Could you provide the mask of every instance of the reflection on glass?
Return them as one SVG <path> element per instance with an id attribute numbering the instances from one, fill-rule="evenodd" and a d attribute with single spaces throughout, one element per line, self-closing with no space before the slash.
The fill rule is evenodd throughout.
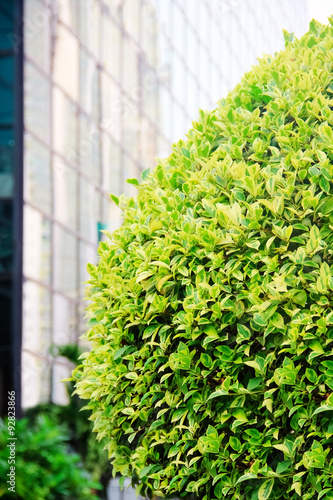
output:
<path id="1" fill-rule="evenodd" d="M 75 104 L 69 99 L 57 87 L 53 87 L 53 145 L 54 149 L 65 157 L 70 162 L 75 164 L 76 156 L 75 152 L 77 145 L 77 113 Z"/>
<path id="2" fill-rule="evenodd" d="M 13 271 L 13 253 L 14 249 L 13 238 L 13 199 L 0 200 L 0 273 L 4 275 Z M 3 290 L 6 290 L 6 286 L 4 282 Z"/>
<path id="3" fill-rule="evenodd" d="M 48 351 L 51 341 L 51 334 L 50 330 L 51 322 L 51 309 L 50 292 L 45 288 L 29 280 L 24 282 L 23 287 L 23 324 L 22 353 L 22 375 L 24 382 L 22 385 L 22 399 L 24 407 L 28 407 L 48 399 L 50 392 L 50 375 L 51 363 L 48 355 Z"/>
<path id="4" fill-rule="evenodd" d="M 75 237 L 62 228 L 55 224 L 53 233 L 54 243 L 54 287 L 61 292 L 71 298 L 77 298 L 77 241 Z"/>
<path id="5" fill-rule="evenodd" d="M 56 24 L 56 39 L 54 57 L 54 65 L 53 70 L 54 80 L 57 84 L 62 89 L 74 100 L 78 101 L 79 91 L 79 45 L 78 41 L 72 33 L 60 24 Z"/>
<path id="6" fill-rule="evenodd" d="M 81 40 L 86 47 L 90 51 L 98 58 L 100 54 L 100 46 L 101 24 L 101 10 L 100 3 L 96 0 L 85 0 L 84 2 L 80 1 L 80 36 Z"/>
<path id="7" fill-rule="evenodd" d="M 54 215 L 57 220 L 75 230 L 77 230 L 77 201 L 78 179 L 77 171 L 63 164 L 55 158 L 55 165 L 53 169 L 54 201 Z"/>
<path id="8" fill-rule="evenodd" d="M 25 126 L 28 131 L 31 131 L 43 140 L 48 143 L 50 139 L 50 82 L 38 70 L 33 67 L 30 63 L 26 62 L 25 67 L 25 80 L 24 87 L 25 91 L 24 106 L 24 114 Z"/>
<path id="9" fill-rule="evenodd" d="M 130 98 L 136 100 L 136 95 L 138 91 L 139 79 L 139 55 L 136 49 L 134 42 L 127 37 L 123 37 L 123 65 L 124 69 L 123 78 L 123 86 Z"/>
<path id="10" fill-rule="evenodd" d="M 24 153 L 24 198 L 39 209 L 48 214 L 52 213 L 51 175 L 50 158 L 50 151 L 31 136 L 26 134 L 24 144 L 25 144 Z"/>
<path id="11" fill-rule="evenodd" d="M 64 23 L 68 26 L 74 31 L 76 35 L 79 35 L 79 20 L 80 4 L 82 4 L 81 0 L 67 0 L 65 1 L 58 1 L 57 4 L 58 13 L 59 17 L 62 21 Z"/>
<path id="12" fill-rule="evenodd" d="M 2 54 L 0 61 L 1 76 L 0 81 L 0 100 L 1 104 L 0 123 L 3 124 L 7 124 L 12 123 L 13 119 L 14 111 L 13 84 L 14 72 L 14 59 L 12 55 L 7 56 Z"/>
<path id="13" fill-rule="evenodd" d="M 13 174 L 14 160 L 14 148 L 15 144 L 14 139 L 14 132 L 12 127 L 0 129 L 0 197 L 9 197 L 13 196 L 14 182 Z"/>
<path id="14" fill-rule="evenodd" d="M 80 232 L 83 237 L 88 240 L 94 245 L 97 245 L 98 241 L 97 223 L 100 221 L 99 214 L 99 207 L 98 203 L 99 201 L 97 193 L 93 185 L 85 180 L 84 178 L 80 178 Z"/>
<path id="15" fill-rule="evenodd" d="M 25 204 L 24 209 L 24 237 L 23 270 L 24 276 L 40 281 L 51 284 L 51 223 L 43 217 L 43 215 L 37 210 Z"/>
<path id="16" fill-rule="evenodd" d="M 128 155 L 124 155 L 124 178 L 126 179 L 135 178 L 139 180 L 140 182 L 140 170 L 138 164 L 134 161 Z M 123 187 L 123 189 L 124 193 L 128 196 L 136 196 L 137 194 L 137 189 L 134 185 L 126 183 Z"/>
<path id="17" fill-rule="evenodd" d="M 91 115 L 96 123 L 98 123 L 100 116 L 100 100 L 99 77 L 99 72 L 93 59 L 84 49 L 80 49 L 80 102 L 87 113 Z"/>
<path id="18" fill-rule="evenodd" d="M 131 154 L 134 158 L 138 160 L 140 131 L 140 124 L 141 120 L 138 108 L 134 104 L 131 108 L 130 112 L 126 113 L 124 118 L 123 142 L 125 150 Z"/>
<path id="19" fill-rule="evenodd" d="M 103 202 L 103 208 L 102 221 L 105 226 L 107 231 L 111 233 L 120 227 L 123 222 L 123 213 L 121 209 L 114 203 L 110 203 L 109 197 L 104 197 Z M 102 240 L 105 241 L 109 239 L 106 235 L 103 235 Z M 124 191 L 124 189 L 121 190 Z"/>
<path id="20" fill-rule="evenodd" d="M 96 247 L 92 245 L 88 245 L 84 242 L 80 242 L 80 256 L 79 260 L 80 264 L 79 276 L 80 288 L 80 292 L 79 294 L 80 300 L 84 299 L 86 287 L 88 286 L 86 282 L 90 279 L 90 275 L 87 271 L 87 264 L 90 263 L 96 265 L 98 261 L 98 256 L 97 252 Z M 87 306 L 88 304 L 84 302 L 83 307 Z"/>
<path id="21" fill-rule="evenodd" d="M 119 145 L 114 141 L 106 134 L 104 133 L 102 137 L 103 141 L 103 147 L 102 151 L 103 157 L 103 188 L 107 193 L 113 194 L 117 196 L 121 194 L 123 187 L 122 176 L 123 174 L 122 151 Z"/>
<path id="22" fill-rule="evenodd" d="M 120 80 L 120 61 L 121 36 L 121 32 L 119 27 L 112 18 L 103 17 L 102 28 L 102 41 L 103 39 L 102 48 L 102 62 L 106 69 L 115 79 L 118 83 Z M 116 0 L 111 0 L 114 5 Z"/>
<path id="23" fill-rule="evenodd" d="M 95 185 L 99 185 L 101 179 L 100 158 L 100 130 L 93 124 L 89 118 L 84 115 L 80 115 L 80 131 L 79 154 L 80 169 L 93 181 Z"/>
<path id="24" fill-rule="evenodd" d="M 156 133 L 154 128 L 151 124 L 147 119 L 142 118 L 141 125 L 140 149 L 141 153 L 141 161 L 144 168 L 152 168 L 155 164 L 156 145 L 155 143 L 156 137 Z"/>
<path id="25" fill-rule="evenodd" d="M 25 34 L 24 47 L 25 53 L 39 65 L 44 71 L 49 72 L 50 68 L 50 10 L 46 8 L 42 1 L 38 0 L 25 0 Z"/>
<path id="26" fill-rule="evenodd" d="M 75 304 L 59 294 L 55 293 L 53 296 L 53 326 L 52 341 L 59 345 L 63 345 L 76 342 L 77 338 L 77 321 L 76 308 Z"/>

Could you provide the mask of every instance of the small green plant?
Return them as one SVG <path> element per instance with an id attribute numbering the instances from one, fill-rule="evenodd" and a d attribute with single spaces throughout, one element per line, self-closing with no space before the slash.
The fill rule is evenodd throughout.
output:
<path id="1" fill-rule="evenodd" d="M 285 31 L 286 49 L 272 57 L 266 56 L 212 112 L 201 112 L 186 140 L 177 142 L 170 157 L 160 160 L 152 172 L 143 172 L 143 182 L 128 180 L 138 188 L 137 198 L 111 197 L 124 211 L 124 224 L 110 236 L 112 241 L 99 243 L 99 266 L 87 265 L 91 276 L 89 292 L 91 317 L 86 338 L 91 341 L 92 351 L 82 356 L 82 364 L 73 372 L 77 393 L 88 402 L 98 439 L 105 438 L 115 473 L 131 477 L 140 494 L 188 497 L 191 493 L 204 500 L 329 499 L 333 499 L 333 246 L 333 58 L 333 18 L 327 27 L 312 20 L 309 32 L 298 40 Z"/>
<path id="2" fill-rule="evenodd" d="M 66 444 L 68 437 L 67 433 L 53 421 L 47 417 L 40 415 L 33 427 L 27 418 L 16 421 L 15 442 L 15 493 L 8 490 L 9 485 L 7 483 L 9 471 L 8 457 L 7 422 L 0 419 L 0 495 L 2 499 L 21 500 L 98 500 L 97 496 L 93 493 L 93 489 L 100 489 L 99 483 L 92 482 L 82 467 L 79 455 L 72 453 Z"/>

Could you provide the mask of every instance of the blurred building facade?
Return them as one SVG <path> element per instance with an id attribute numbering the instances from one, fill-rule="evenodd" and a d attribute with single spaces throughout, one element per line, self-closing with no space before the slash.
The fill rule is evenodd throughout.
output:
<path id="1" fill-rule="evenodd" d="M 52 398 L 55 402 L 64 402 L 65 392 L 59 380 L 68 375 L 69 368 L 63 359 L 52 360 L 49 353 L 51 343 L 76 343 L 86 329 L 83 309 L 87 262 L 96 262 L 98 241 L 103 237 L 102 229 L 114 230 L 121 222 L 120 214 L 110 201 L 109 193 L 135 195 L 135 188 L 125 182 L 127 178 L 140 178 L 141 171 L 155 165 L 155 158 L 169 155 L 173 142 L 184 137 L 200 109 L 211 109 L 239 80 L 262 53 L 272 53 L 283 48 L 282 28 L 300 35 L 307 30 L 307 0 L 122 0 L 3 0 L 0 4 L 1 30 L 0 63 L 3 69 L 0 85 L 1 98 L 8 106 L 1 112 L 0 221 L 2 234 L 0 260 L 0 290 L 3 299 L 0 319 L 7 332 L 0 347 L 2 374 L 12 365 L 10 384 L 15 378 L 17 387 L 21 386 L 22 406 L 27 407 Z"/>

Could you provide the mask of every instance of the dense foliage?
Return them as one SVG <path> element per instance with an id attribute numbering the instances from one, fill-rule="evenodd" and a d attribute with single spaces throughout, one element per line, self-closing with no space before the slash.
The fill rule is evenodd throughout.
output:
<path id="1" fill-rule="evenodd" d="M 91 481 L 79 463 L 80 459 L 79 455 L 70 452 L 66 443 L 68 436 L 64 429 L 56 425 L 54 421 L 45 416 L 40 415 L 33 426 L 27 418 L 16 421 L 15 472 L 15 493 L 8 491 L 9 469 L 8 459 L 9 455 L 8 442 L 7 422 L 0 419 L 0 497 L 4 499 L 19 500 L 99 500 L 93 492 L 92 488 L 99 488 L 99 484 Z"/>
<path id="2" fill-rule="evenodd" d="M 40 415 L 46 415 L 56 425 L 65 427 L 69 439 L 68 443 L 75 452 L 79 454 L 80 458 L 85 470 L 89 473 L 93 480 L 100 482 L 103 488 L 98 494 L 99 498 L 106 498 L 108 482 L 112 476 L 112 468 L 106 451 L 104 450 L 105 440 L 97 442 L 95 436 L 92 432 L 93 424 L 89 419 L 91 411 L 82 410 L 84 403 L 77 395 L 75 395 L 69 399 L 69 404 L 65 405 L 56 404 L 51 401 L 39 404 L 26 410 L 24 415 L 28 420 L 31 426 L 36 424 Z M 78 358 L 82 351 L 77 344 L 59 345 L 51 345 L 51 354 L 54 358 L 60 356 L 66 358 L 75 364 L 79 363 Z M 67 382 L 66 387 L 70 397 L 74 389 L 73 382 Z"/>
<path id="3" fill-rule="evenodd" d="M 272 58 L 265 55 L 213 112 L 201 112 L 186 141 L 178 141 L 169 157 L 160 161 L 151 173 L 144 171 L 142 184 L 129 180 L 139 188 L 137 198 L 112 197 L 124 211 L 124 224 L 111 235 L 112 241 L 99 244 L 99 266 L 89 265 L 90 328 L 86 336 L 92 343 L 92 352 L 84 354 L 82 364 L 74 373 L 78 395 L 88 401 L 98 438 L 107 437 L 109 454 L 115 471 L 130 477 L 141 493 L 182 496 L 192 493 L 203 499 L 333 499 L 333 306 L 333 267 L 332 256 L 333 226 L 333 68 L 333 28 L 311 21 L 309 32 L 298 40 L 285 31 L 286 49 Z"/>

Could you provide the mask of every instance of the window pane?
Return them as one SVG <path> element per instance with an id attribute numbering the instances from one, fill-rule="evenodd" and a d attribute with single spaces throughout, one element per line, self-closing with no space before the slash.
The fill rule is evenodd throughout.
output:
<path id="1" fill-rule="evenodd" d="M 23 271 L 25 276 L 44 282 L 47 284 L 51 284 L 51 223 L 43 217 L 43 215 L 37 210 L 25 204 L 24 209 L 24 246 Z"/>
<path id="2" fill-rule="evenodd" d="M 80 54 L 80 97 L 81 103 L 86 112 L 91 115 L 96 123 L 98 123 L 100 119 L 100 98 L 99 77 L 99 73 L 95 62 L 84 49 L 81 49 Z"/>
<path id="3" fill-rule="evenodd" d="M 72 298 L 77 298 L 77 241 L 75 237 L 57 225 L 54 225 L 54 287 L 65 294 Z"/>
<path id="4" fill-rule="evenodd" d="M 74 230 L 77 230 L 77 201 L 78 177 L 76 171 L 63 164 L 61 169 L 56 167 L 54 170 L 54 200 L 55 218 L 59 221 L 68 226 Z M 60 166 L 60 158 L 58 164 Z"/>
<path id="5" fill-rule="evenodd" d="M 79 92 L 79 44 L 77 39 L 65 27 L 58 23 L 57 26 L 57 32 L 54 57 L 54 80 L 75 102 L 78 98 Z"/>
<path id="6" fill-rule="evenodd" d="M 80 270 L 79 274 L 80 288 L 80 299 L 82 300 L 85 296 L 85 292 L 87 285 L 86 281 L 90 280 L 90 276 L 86 269 L 88 263 L 96 265 L 98 261 L 97 247 L 83 243 L 85 242 L 80 242 Z M 87 302 L 83 302 L 83 308 L 89 304 Z"/>
<path id="7" fill-rule="evenodd" d="M 26 0 L 25 5 L 25 31 L 24 48 L 27 55 L 31 58 L 43 69 L 48 73 L 50 69 L 50 12 L 40 0 Z"/>
<path id="8" fill-rule="evenodd" d="M 102 60 L 103 65 L 104 65 L 109 73 L 119 82 L 120 78 L 120 61 L 121 33 L 120 29 L 116 23 L 110 17 L 103 16 L 102 28 L 103 32 Z"/>
<path id="9" fill-rule="evenodd" d="M 13 209 L 13 200 L 0 200 L 0 266 L 0 274 L 4 273 L 3 274 L 12 272 L 13 266 Z"/>
<path id="10" fill-rule="evenodd" d="M 24 195 L 25 199 L 44 212 L 48 213 L 52 213 L 51 177 L 50 158 L 50 152 L 30 135 L 25 135 L 25 156 L 24 161 L 25 165 L 24 172 Z"/>
<path id="11" fill-rule="evenodd" d="M 48 290 L 41 286 L 28 280 L 23 285 L 23 328 L 22 351 L 22 380 L 25 382 L 22 385 L 22 403 L 23 407 L 33 406 L 41 402 L 49 400 L 50 395 L 50 380 L 51 364 L 48 357 L 48 351 L 51 341 L 51 305 L 50 294 Z"/>
<path id="12" fill-rule="evenodd" d="M 140 126 L 141 120 L 139 110 L 133 103 L 128 111 L 127 109 L 123 116 L 124 122 L 123 141 L 125 150 L 138 160 L 139 146 L 140 130 Z"/>
<path id="13" fill-rule="evenodd" d="M 103 139 L 103 189 L 109 193 L 117 196 L 121 194 L 123 190 L 123 185 L 122 178 L 123 174 L 122 161 L 122 151 L 119 145 L 114 141 L 106 134 L 104 133 L 102 137 Z"/>
<path id="14" fill-rule="evenodd" d="M 82 177 L 80 180 L 80 232 L 84 238 L 90 241 L 97 246 L 98 240 L 98 229 L 97 224 L 100 220 L 99 213 L 99 199 L 96 191 L 92 185 L 84 179 Z"/>
<path id="15" fill-rule="evenodd" d="M 80 167 L 83 172 L 93 180 L 94 184 L 99 185 L 101 180 L 100 163 L 100 132 L 91 122 L 86 116 L 82 115 L 80 117 L 80 140 L 79 147 Z"/>
<path id="16" fill-rule="evenodd" d="M 156 148 L 155 143 L 156 137 L 156 133 L 154 128 L 148 120 L 143 118 L 141 128 L 141 142 L 140 146 L 141 152 L 141 159 L 144 169 L 153 167 L 155 164 L 155 160 Z"/>
<path id="17" fill-rule="evenodd" d="M 111 233 L 120 227 L 123 222 L 123 213 L 121 209 L 113 202 L 108 198 L 103 199 L 103 216 L 102 220 L 107 230 Z M 103 235 L 103 241 L 108 240 L 108 237 L 105 235 Z"/>
<path id="18" fill-rule="evenodd" d="M 0 60 L 1 79 L 0 80 L 0 100 L 1 104 L 0 123 L 3 124 L 9 124 L 13 122 L 14 116 L 14 97 L 13 93 L 14 77 L 14 59 L 12 55 L 8 56 L 2 56 Z"/>
<path id="19" fill-rule="evenodd" d="M 43 75 L 27 62 L 25 64 L 25 97 L 24 102 L 25 124 L 26 129 L 30 130 L 40 137 L 40 138 L 49 143 L 50 137 L 50 83 Z"/>
<path id="20" fill-rule="evenodd" d="M 125 155 L 124 156 L 124 179 L 126 180 L 131 178 L 135 178 L 139 180 L 140 180 L 140 170 L 138 166 L 129 156 Z M 123 186 L 123 189 L 124 193 L 128 196 L 136 196 L 137 194 L 137 188 L 131 184 L 127 183 Z"/>
<path id="21" fill-rule="evenodd" d="M 53 90 L 53 145 L 55 150 L 67 158 L 71 159 L 72 162 L 75 162 L 75 152 L 77 145 L 77 113 L 75 104 L 62 93 L 58 88 L 54 87 Z"/>
<path id="22" fill-rule="evenodd" d="M 6 129 L 0 129 L 0 197 L 9 197 L 13 196 L 14 180 L 13 176 L 14 158 L 14 148 L 15 144 L 14 137 L 14 132 L 12 128 Z"/>
<path id="23" fill-rule="evenodd" d="M 53 296 L 53 330 L 52 341 L 57 344 L 60 345 L 70 344 L 76 342 L 77 338 L 76 324 L 77 320 L 75 304 L 62 296 L 55 293 Z"/>
<path id="24" fill-rule="evenodd" d="M 79 35 L 79 12 L 81 0 L 67 0 L 58 2 L 57 3 L 58 14 L 63 23 L 70 27 L 75 33 L 75 34 Z"/>
<path id="25" fill-rule="evenodd" d="M 98 0 L 85 0 L 84 2 L 80 1 L 80 32 L 82 41 L 89 51 L 91 51 L 95 56 L 99 56 L 100 47 L 101 25 L 101 17 L 100 6 Z"/>

